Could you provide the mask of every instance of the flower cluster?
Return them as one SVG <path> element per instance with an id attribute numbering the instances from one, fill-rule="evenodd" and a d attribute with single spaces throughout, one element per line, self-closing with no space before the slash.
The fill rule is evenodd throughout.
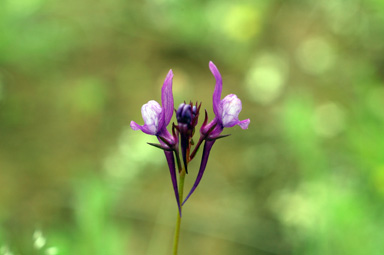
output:
<path id="1" fill-rule="evenodd" d="M 157 102 L 152 100 L 142 106 L 141 112 L 144 121 L 144 125 L 140 125 L 132 120 L 130 125 L 133 130 L 140 130 L 145 133 L 150 135 L 154 135 L 158 138 L 159 144 L 150 144 L 163 150 L 168 164 L 175 196 L 180 214 L 181 214 L 181 205 L 185 203 L 195 190 L 199 184 L 206 168 L 210 152 L 216 140 L 229 135 L 221 135 L 223 129 L 238 125 L 243 129 L 247 129 L 250 122 L 248 119 L 240 121 L 238 116 L 242 108 L 241 100 L 235 95 L 231 94 L 221 99 L 222 87 L 222 78 L 216 66 L 210 61 L 209 67 L 216 81 L 213 97 L 213 111 L 215 116 L 209 123 L 207 111 L 205 111 L 205 118 L 200 130 L 200 138 L 195 146 L 193 142 L 193 137 L 198 120 L 201 104 L 185 103 L 180 104 L 177 110 L 174 107 L 172 87 L 173 72 L 170 70 L 164 81 L 161 98 L 162 106 Z M 185 170 L 188 174 L 188 164 L 195 156 L 198 150 L 204 142 L 199 172 L 193 186 L 182 204 L 178 192 L 178 186 L 175 159 L 180 173 Z M 177 125 L 172 124 L 172 135 L 167 129 L 172 117 L 174 110 L 176 113 Z M 183 164 L 181 164 L 181 160 L 179 154 L 179 146 L 181 149 Z M 193 146 L 193 151 L 191 152 Z"/>

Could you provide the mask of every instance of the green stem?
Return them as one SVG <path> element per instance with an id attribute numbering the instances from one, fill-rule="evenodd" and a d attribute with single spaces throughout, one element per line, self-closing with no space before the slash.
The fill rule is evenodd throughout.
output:
<path id="1" fill-rule="evenodd" d="M 178 212 L 177 214 L 177 216 L 176 225 L 174 238 L 173 247 L 173 255 L 177 255 L 179 239 L 180 231 L 181 220 L 181 216 Z M 184 169 L 181 169 L 181 171 L 179 177 L 179 196 L 180 204 L 182 204 L 183 200 L 183 192 L 185 175 L 186 173 Z M 182 211 L 182 206 L 181 209 Z"/>

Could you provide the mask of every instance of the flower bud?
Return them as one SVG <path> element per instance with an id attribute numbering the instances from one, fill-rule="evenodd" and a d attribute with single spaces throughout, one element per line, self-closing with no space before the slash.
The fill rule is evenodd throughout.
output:
<path id="1" fill-rule="evenodd" d="M 192 120 L 193 114 L 191 105 L 189 104 L 181 103 L 183 104 L 180 104 L 178 109 L 176 112 L 176 117 L 179 124 L 190 124 Z"/>
<path id="2" fill-rule="evenodd" d="M 187 104 L 182 102 L 179 106 L 176 112 L 176 117 L 178 122 L 177 129 L 180 134 L 180 143 L 184 164 L 186 170 L 187 172 L 187 163 L 189 160 L 189 154 L 191 146 L 193 134 L 194 134 L 195 126 L 197 125 L 200 106 L 194 105 L 191 103 Z"/>

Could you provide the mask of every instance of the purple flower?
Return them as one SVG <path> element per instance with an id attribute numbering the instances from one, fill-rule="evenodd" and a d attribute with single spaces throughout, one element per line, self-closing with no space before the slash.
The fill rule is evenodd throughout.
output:
<path id="1" fill-rule="evenodd" d="M 141 112 L 144 121 L 144 125 L 139 125 L 135 122 L 131 121 L 130 125 L 133 130 L 140 130 L 146 134 L 160 136 L 164 138 L 169 139 L 169 142 L 172 142 L 172 138 L 167 129 L 168 124 L 169 124 L 172 117 L 174 108 L 174 104 L 172 90 L 172 85 L 173 73 L 171 69 L 167 75 L 164 82 L 162 89 L 162 94 L 161 98 L 162 102 L 162 108 L 157 101 L 152 100 L 142 106 Z"/>
<path id="2" fill-rule="evenodd" d="M 240 99 L 236 95 L 232 94 L 228 95 L 221 100 L 222 86 L 222 78 L 216 66 L 210 61 L 209 67 L 216 80 L 216 83 L 213 95 L 213 109 L 215 117 L 211 122 L 207 124 L 208 117 L 206 112 L 205 120 L 200 130 L 201 136 L 198 145 L 199 146 L 203 140 L 205 142 L 202 157 L 200 168 L 195 182 L 192 188 L 182 204 L 184 204 L 195 190 L 200 182 L 206 167 L 211 149 L 216 140 L 228 135 L 220 136 L 220 135 L 224 128 L 232 127 L 238 124 L 243 129 L 247 129 L 251 119 L 247 119 L 240 121 L 238 116 L 242 108 L 242 104 Z M 193 157 L 194 153 L 190 156 Z"/>
<path id="3" fill-rule="evenodd" d="M 161 102 L 162 100 L 162 106 L 156 101 L 152 100 L 142 106 L 141 111 L 144 122 L 144 125 L 140 125 L 133 121 L 131 121 L 130 125 L 133 130 L 140 130 L 145 133 L 151 135 L 156 135 L 160 143 L 159 147 L 163 149 L 164 151 L 169 168 L 174 191 L 180 214 L 181 210 L 176 174 L 174 154 L 177 149 L 178 139 L 176 134 L 171 135 L 167 129 L 172 117 L 174 109 L 174 103 L 172 91 L 172 85 L 173 73 L 170 69 L 165 79 L 162 89 Z"/>

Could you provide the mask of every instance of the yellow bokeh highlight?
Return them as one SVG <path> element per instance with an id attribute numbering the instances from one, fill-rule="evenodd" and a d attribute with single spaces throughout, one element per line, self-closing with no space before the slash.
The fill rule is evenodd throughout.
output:
<path id="1" fill-rule="evenodd" d="M 236 5 L 229 9 L 228 13 L 224 16 L 225 18 L 223 25 L 223 29 L 228 36 L 233 39 L 240 41 L 245 41 L 250 39 L 258 33 L 260 29 L 260 19 L 259 14 L 256 9 L 252 6 L 246 5 Z"/>
<path id="2" fill-rule="evenodd" d="M 260 13 L 255 6 L 248 4 L 230 4 L 223 3 L 219 4 L 209 5 L 207 8 L 206 16 L 215 32 L 217 31 L 222 34 L 229 39 L 234 40 L 240 42 L 244 42 L 250 40 L 258 34 L 260 30 L 261 21 L 261 17 Z"/>

